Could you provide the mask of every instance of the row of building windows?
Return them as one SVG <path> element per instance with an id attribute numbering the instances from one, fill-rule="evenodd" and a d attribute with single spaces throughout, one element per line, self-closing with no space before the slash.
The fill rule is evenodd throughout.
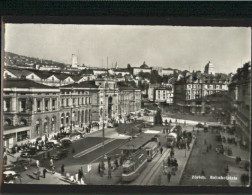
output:
<path id="1" fill-rule="evenodd" d="M 82 97 L 82 98 L 73 98 L 72 101 L 73 99 L 72 104 L 73 106 L 82 105 L 86 105 L 91 104 L 91 100 L 90 97 L 85 97 L 87 98 Z M 61 101 L 61 106 L 68 106 L 66 107 L 70 106 L 70 102 L 71 98 L 62 98 Z M 75 100 L 77 99 L 77 101 Z"/>

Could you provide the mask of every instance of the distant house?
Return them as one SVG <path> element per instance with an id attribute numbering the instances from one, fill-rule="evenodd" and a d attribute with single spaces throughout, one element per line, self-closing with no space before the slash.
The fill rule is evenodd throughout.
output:
<path id="1" fill-rule="evenodd" d="M 163 77 L 165 75 L 170 75 L 174 73 L 174 70 L 169 68 L 165 69 L 163 69 L 162 72 Z"/>
<path id="2" fill-rule="evenodd" d="M 129 69 L 125 69 L 121 68 L 119 69 L 115 69 L 113 70 L 115 75 L 120 75 L 123 76 L 128 75 L 131 73 L 127 70 Z"/>
<path id="3" fill-rule="evenodd" d="M 151 73 L 152 69 L 153 68 L 149 68 L 149 66 L 145 64 L 145 62 L 143 62 L 143 64 L 139 67 L 132 67 L 133 71 L 133 75 L 137 75 L 141 72 L 146 72 Z"/>

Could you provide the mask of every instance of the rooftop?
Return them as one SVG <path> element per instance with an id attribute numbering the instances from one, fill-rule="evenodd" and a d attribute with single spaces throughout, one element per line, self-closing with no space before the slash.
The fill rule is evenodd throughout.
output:
<path id="1" fill-rule="evenodd" d="M 57 87 L 54 87 L 45 85 L 38 83 L 35 82 L 30 80 L 24 79 L 17 79 L 12 78 L 8 79 L 5 79 L 3 83 L 3 87 L 6 88 L 37 88 L 52 89 L 50 88 L 54 89 L 57 89 Z"/>

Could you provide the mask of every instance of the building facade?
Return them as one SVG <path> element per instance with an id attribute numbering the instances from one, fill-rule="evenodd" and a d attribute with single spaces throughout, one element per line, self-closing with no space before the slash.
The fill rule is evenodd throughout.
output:
<path id="1" fill-rule="evenodd" d="M 230 107 L 232 108 L 231 113 L 231 124 L 234 125 L 237 131 L 240 135 L 241 137 L 242 145 L 247 146 L 245 147 L 250 147 L 251 137 L 250 135 L 251 131 L 251 63 L 249 62 L 244 64 L 242 68 L 238 68 L 236 74 L 232 77 L 232 81 L 229 86 L 229 93 L 228 100 L 230 103 Z"/>
<path id="2" fill-rule="evenodd" d="M 8 147 L 12 147 L 15 143 L 20 143 L 25 140 L 43 136 L 55 132 L 59 131 L 59 123 L 57 122 L 59 119 L 59 96 L 60 92 L 58 88 L 51 87 L 44 85 L 36 83 L 32 81 L 21 79 L 8 79 L 4 81 L 3 96 L 3 121 L 4 129 L 3 133 L 4 137 L 4 146 Z"/>
<path id="3" fill-rule="evenodd" d="M 182 112 L 184 112 L 196 114 L 207 114 L 211 112 L 210 108 L 207 105 L 204 98 L 203 97 L 218 93 L 227 91 L 228 89 L 228 85 L 230 82 L 230 77 L 226 75 L 222 74 L 214 74 L 216 75 L 208 74 L 203 74 L 198 72 L 186 77 L 180 78 L 176 83 L 175 81 L 174 94 L 174 102 L 176 106 L 176 108 Z"/>

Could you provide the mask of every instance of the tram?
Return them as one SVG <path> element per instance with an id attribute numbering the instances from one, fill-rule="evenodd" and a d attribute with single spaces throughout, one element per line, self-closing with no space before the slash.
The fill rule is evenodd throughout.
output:
<path id="1" fill-rule="evenodd" d="M 147 157 L 145 149 L 141 148 L 141 149 L 132 154 L 127 157 L 122 166 L 122 181 L 125 182 L 129 182 L 135 180 L 138 176 L 145 168 L 147 165 Z"/>
<path id="2" fill-rule="evenodd" d="M 154 141 L 147 143 L 144 147 L 144 148 L 146 151 L 147 157 L 147 161 L 150 161 L 157 155 L 158 151 L 158 143 Z"/>
<path id="3" fill-rule="evenodd" d="M 154 136 L 146 134 L 142 134 L 128 142 L 124 145 L 120 147 L 122 154 L 122 155 L 124 159 L 122 167 L 123 170 L 122 175 L 122 182 L 128 182 L 132 181 L 138 177 L 145 168 L 147 165 L 147 155 L 146 150 L 144 147 L 151 141 Z"/>

